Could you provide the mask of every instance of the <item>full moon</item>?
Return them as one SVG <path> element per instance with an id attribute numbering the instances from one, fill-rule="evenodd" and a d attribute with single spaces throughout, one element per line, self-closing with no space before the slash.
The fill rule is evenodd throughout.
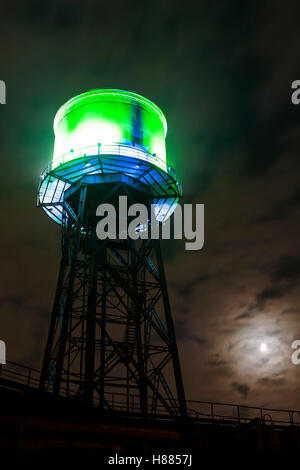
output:
<path id="1" fill-rule="evenodd" d="M 267 347 L 266 343 L 261 343 L 260 347 L 260 351 L 264 353 L 265 352 L 267 352 Z"/>

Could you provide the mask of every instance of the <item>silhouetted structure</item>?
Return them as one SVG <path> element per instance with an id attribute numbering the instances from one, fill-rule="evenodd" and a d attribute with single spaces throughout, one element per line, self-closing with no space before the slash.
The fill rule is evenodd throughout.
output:
<path id="1" fill-rule="evenodd" d="M 129 239 L 124 229 L 116 239 L 110 233 L 105 240 L 98 240 L 95 229 L 97 224 L 96 210 L 99 203 L 109 203 L 118 206 L 120 196 L 126 196 L 129 203 L 143 203 L 159 222 L 165 222 L 177 205 L 181 192 L 174 170 L 167 165 L 165 153 L 166 122 L 161 110 L 151 102 L 136 94 L 117 90 L 94 90 L 71 99 L 59 110 L 55 119 L 55 148 L 53 160 L 41 178 L 38 202 L 50 217 L 62 225 L 62 256 L 48 339 L 45 352 L 39 389 L 68 397 L 76 397 L 107 410 L 114 410 L 115 401 L 121 402 L 123 412 L 134 412 L 146 416 L 165 414 L 172 416 L 186 416 L 186 407 L 183 384 L 160 247 L 158 239 Z M 137 227 L 136 234 L 140 230 L 150 230 L 150 219 L 147 227 Z M 116 214 L 118 227 L 125 224 Z"/>

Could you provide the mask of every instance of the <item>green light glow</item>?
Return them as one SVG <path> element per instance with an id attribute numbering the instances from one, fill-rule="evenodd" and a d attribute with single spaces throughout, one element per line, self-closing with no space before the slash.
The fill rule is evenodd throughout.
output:
<path id="1" fill-rule="evenodd" d="M 100 153 L 123 154 L 127 152 L 127 156 L 143 155 L 136 158 L 147 158 L 147 155 L 157 157 L 156 165 L 166 169 L 166 159 L 165 140 L 167 129 L 166 120 L 162 112 L 155 104 L 139 95 L 130 92 L 119 90 L 99 89 L 87 92 L 73 98 L 60 108 L 54 120 L 55 144 L 53 159 L 53 168 L 57 166 L 82 156 Z"/>

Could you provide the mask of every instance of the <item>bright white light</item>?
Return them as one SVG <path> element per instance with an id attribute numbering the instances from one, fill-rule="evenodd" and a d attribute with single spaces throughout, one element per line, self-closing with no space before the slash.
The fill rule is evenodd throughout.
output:
<path id="1" fill-rule="evenodd" d="M 260 348 L 260 350 L 262 353 L 267 352 L 267 348 L 268 350 L 266 343 L 261 343 Z"/>

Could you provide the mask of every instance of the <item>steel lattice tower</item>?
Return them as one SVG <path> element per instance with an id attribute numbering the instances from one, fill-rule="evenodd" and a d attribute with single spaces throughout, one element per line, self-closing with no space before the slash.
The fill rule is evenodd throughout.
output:
<path id="1" fill-rule="evenodd" d="M 163 415 L 184 416 L 187 412 L 176 341 L 159 240 L 149 238 L 132 240 L 126 235 L 98 240 L 95 228 L 97 223 L 96 208 L 101 203 L 118 204 L 120 196 L 126 196 L 130 203 L 142 202 L 150 209 L 151 203 L 157 221 L 164 222 L 176 208 L 181 192 L 174 170 L 166 164 L 165 149 L 166 122 L 161 110 L 152 103 L 139 95 L 118 90 L 93 90 L 70 100 L 58 111 L 54 124 L 56 139 L 53 160 L 41 177 L 38 202 L 50 217 L 62 225 L 62 252 L 59 275 L 40 381 L 40 390 L 82 399 L 103 409 L 147 416 Z"/>

